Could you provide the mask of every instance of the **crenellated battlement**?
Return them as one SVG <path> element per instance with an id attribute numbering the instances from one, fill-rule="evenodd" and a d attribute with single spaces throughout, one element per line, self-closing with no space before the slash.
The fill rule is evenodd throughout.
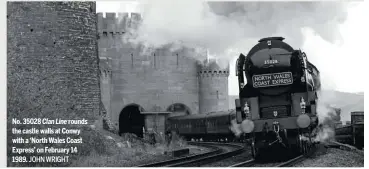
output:
<path id="1" fill-rule="evenodd" d="M 142 20 L 142 17 L 140 13 L 105 13 L 105 17 L 104 17 L 103 13 L 97 13 L 98 33 L 100 34 L 104 33 L 121 34 L 125 33 L 128 29 L 137 29 L 139 24 Z"/>
<path id="2" fill-rule="evenodd" d="M 218 76 L 222 76 L 227 77 L 229 76 L 229 67 L 226 68 L 222 68 L 217 64 L 215 60 L 211 60 L 204 62 L 204 64 L 202 65 L 201 66 L 198 73 L 200 77 Z"/>
<path id="3" fill-rule="evenodd" d="M 229 71 L 225 70 L 208 70 L 202 71 L 200 70 L 198 74 L 199 74 L 199 77 L 208 77 L 212 76 L 227 77 L 229 76 Z"/>
<path id="4" fill-rule="evenodd" d="M 202 71 L 200 70 L 198 74 L 200 78 L 201 77 L 228 77 L 229 75 L 229 71 L 225 70 L 208 70 Z"/>

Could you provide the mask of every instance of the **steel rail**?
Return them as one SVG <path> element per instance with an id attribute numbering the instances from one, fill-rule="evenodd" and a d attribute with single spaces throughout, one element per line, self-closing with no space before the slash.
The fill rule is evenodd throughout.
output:
<path id="1" fill-rule="evenodd" d="M 201 146 L 210 148 L 214 149 L 212 151 L 200 154 L 184 157 L 154 163 L 142 165 L 136 167 L 166 167 L 187 166 L 194 166 L 209 163 L 213 161 L 218 159 L 222 159 L 235 155 L 242 153 L 244 151 L 244 147 L 240 145 L 232 144 L 221 143 L 207 142 L 187 142 L 190 143 L 188 144 Z M 237 149 L 232 151 L 227 152 L 223 152 L 222 148 L 218 148 L 222 146 L 226 146 L 237 147 Z"/>
<path id="2" fill-rule="evenodd" d="M 304 155 L 300 155 L 300 156 L 294 158 L 288 161 L 282 163 L 274 167 L 290 167 L 299 162 L 303 160 L 304 158 L 305 160 L 305 156 Z"/>
<path id="3" fill-rule="evenodd" d="M 253 160 L 250 160 L 239 163 L 229 166 L 230 167 L 249 167 L 254 165 L 255 164 L 255 160 L 251 159 Z"/>

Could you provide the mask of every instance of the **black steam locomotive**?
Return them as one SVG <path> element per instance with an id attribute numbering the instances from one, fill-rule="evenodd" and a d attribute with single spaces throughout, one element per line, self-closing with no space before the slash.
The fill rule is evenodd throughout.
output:
<path id="1" fill-rule="evenodd" d="M 305 53 L 300 50 L 295 50 L 288 44 L 283 41 L 284 37 L 268 37 L 260 40 L 249 52 L 246 56 L 241 53 L 237 61 L 236 70 L 236 76 L 238 76 L 239 88 L 239 99 L 235 99 L 236 109 L 236 115 L 237 123 L 241 125 L 242 130 L 251 140 L 252 153 L 254 158 L 258 159 L 262 153 L 260 150 L 264 150 L 275 145 L 281 146 L 293 151 L 297 150 L 301 153 L 306 153 L 312 145 L 313 139 L 313 131 L 316 127 L 318 123 L 316 108 L 317 99 L 317 93 L 320 89 L 320 78 L 318 69 L 313 64 L 309 62 Z"/>

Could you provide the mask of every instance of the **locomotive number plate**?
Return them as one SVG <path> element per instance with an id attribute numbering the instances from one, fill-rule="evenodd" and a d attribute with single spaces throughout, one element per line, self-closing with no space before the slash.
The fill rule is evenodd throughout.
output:
<path id="1" fill-rule="evenodd" d="M 293 83 L 293 79 L 292 74 L 291 72 L 281 72 L 281 73 L 263 74 L 259 75 L 255 75 L 252 77 L 253 85 L 254 88 L 267 87 L 283 85 L 289 85 Z"/>

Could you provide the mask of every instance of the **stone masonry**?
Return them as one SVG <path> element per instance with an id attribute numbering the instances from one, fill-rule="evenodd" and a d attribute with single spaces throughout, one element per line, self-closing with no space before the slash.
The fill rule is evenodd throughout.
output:
<path id="1" fill-rule="evenodd" d="M 100 93 L 99 80 L 99 71 L 97 51 L 97 42 L 96 11 L 94 2 L 7 2 L 7 70 L 8 116 L 33 117 L 51 117 L 53 116 L 66 118 L 76 116 L 93 118 L 98 116 L 99 112 Z"/>
<path id="2" fill-rule="evenodd" d="M 13 147 L 38 147 L 47 146 L 51 144 L 15 144 L 11 140 L 20 136 L 12 133 L 12 128 L 27 129 L 34 127 L 38 129 L 50 127 L 46 124 L 12 124 L 12 119 L 16 118 L 23 123 L 23 118 L 58 119 L 87 119 L 90 124 L 99 118 L 100 104 L 99 62 L 97 50 L 97 31 L 95 2 L 80 2 L 76 1 L 56 2 L 14 2 L 7 2 L 7 123 L 7 142 L 8 166 L 44 166 L 48 164 L 26 163 L 13 163 L 11 158 L 18 154 L 11 153 Z M 84 142 L 87 138 L 84 130 L 81 134 Z M 88 140 L 86 144 L 75 145 L 80 149 L 84 146 L 88 146 Z M 23 139 L 36 136 L 34 135 L 22 135 Z M 30 156 L 30 153 L 23 153 L 22 156 Z M 70 125 L 64 125 L 67 129 Z"/>
<path id="3" fill-rule="evenodd" d="M 228 81 L 229 69 L 221 69 L 212 61 L 201 65 L 196 59 L 196 54 L 193 49 L 183 48 L 172 52 L 169 47 L 165 47 L 155 50 L 148 54 L 143 54 L 142 50 L 142 46 L 123 42 L 123 37 L 127 32 L 128 29 L 136 29 L 142 20 L 140 14 L 132 12 L 130 17 L 128 13 L 106 13 L 105 18 L 102 13 L 98 13 L 98 30 L 99 38 L 98 42 L 100 63 L 102 100 L 108 115 L 117 127 L 119 123 L 119 116 L 123 108 L 129 105 L 135 104 L 140 106 L 144 112 L 155 112 L 167 114 L 171 105 L 178 103 L 185 105 L 191 114 L 204 113 L 213 111 L 228 110 Z M 156 118 L 161 119 L 159 123 L 163 123 L 163 117 Z M 145 119 L 155 119 L 152 116 Z"/>

